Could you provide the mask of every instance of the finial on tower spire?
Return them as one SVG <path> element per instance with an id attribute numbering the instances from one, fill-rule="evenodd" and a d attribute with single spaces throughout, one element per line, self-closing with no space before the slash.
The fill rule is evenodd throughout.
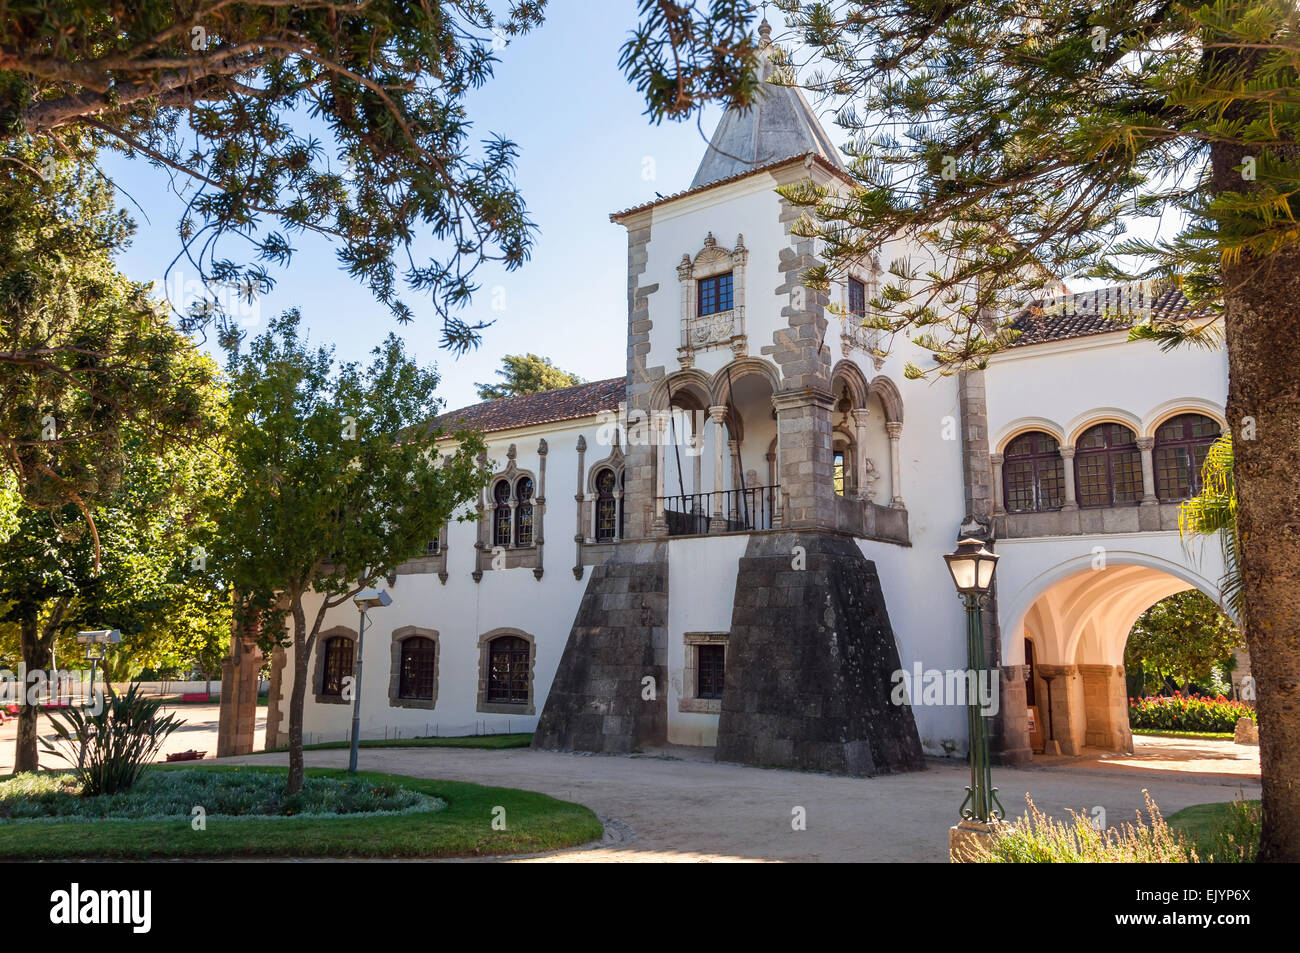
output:
<path id="1" fill-rule="evenodd" d="M 771 27 L 765 15 L 758 29 L 761 45 L 767 45 L 771 43 Z"/>

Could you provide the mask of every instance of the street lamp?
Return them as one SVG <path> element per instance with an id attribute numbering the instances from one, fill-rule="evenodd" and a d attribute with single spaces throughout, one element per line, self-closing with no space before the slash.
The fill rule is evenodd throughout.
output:
<path id="1" fill-rule="evenodd" d="M 357 593 L 353 599 L 360 612 L 360 618 L 355 669 L 355 676 L 349 769 L 351 773 L 356 773 L 358 758 L 362 673 L 364 650 L 364 634 L 366 627 L 368 610 L 376 608 L 389 606 L 393 600 L 386 590 L 369 589 Z"/>
<path id="2" fill-rule="evenodd" d="M 971 782 L 960 810 L 963 820 L 984 824 L 1004 818 L 1005 811 L 997 797 L 997 789 L 992 786 L 987 718 L 981 710 L 978 690 L 974 690 L 982 681 L 986 665 L 983 634 L 982 607 L 991 591 L 993 578 L 999 556 L 987 550 L 981 540 L 969 538 L 960 541 L 956 551 L 944 557 L 955 585 L 966 607 L 968 671 L 975 675 L 975 686 L 968 677 L 967 697 Z"/>
<path id="3" fill-rule="evenodd" d="M 76 639 L 77 643 L 86 646 L 84 655 L 86 659 L 91 661 L 91 675 L 89 692 L 93 700 L 95 673 L 97 664 L 105 660 L 108 645 L 122 642 L 120 630 L 111 629 L 109 630 L 91 630 L 78 632 Z"/>

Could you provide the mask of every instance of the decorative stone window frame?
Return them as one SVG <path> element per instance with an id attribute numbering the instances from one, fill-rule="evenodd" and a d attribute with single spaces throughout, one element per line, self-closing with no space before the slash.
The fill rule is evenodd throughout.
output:
<path id="1" fill-rule="evenodd" d="M 440 637 L 437 630 L 407 625 L 392 631 L 389 694 L 389 707 L 428 710 L 436 707 L 440 675 Z M 430 639 L 434 645 L 434 678 L 431 698 L 407 698 L 400 696 L 401 664 L 402 648 L 405 641 L 415 637 Z"/>
<path id="2" fill-rule="evenodd" d="M 509 543 L 501 547 L 504 557 L 504 569 L 531 568 L 536 579 L 540 581 L 543 574 L 544 521 L 546 506 L 546 465 L 548 446 L 544 438 L 538 441 L 539 466 L 536 473 L 517 467 L 517 448 L 513 442 L 508 446 L 506 467 L 493 475 L 481 492 L 477 506 L 478 514 L 478 538 L 475 544 L 476 554 L 476 565 L 472 575 L 475 582 L 481 581 L 483 572 L 494 568 L 495 552 L 498 546 L 495 542 L 495 501 L 493 493 L 500 480 L 508 481 L 510 488 L 511 526 Z M 516 488 L 519 480 L 525 477 L 533 481 L 533 530 L 532 543 L 517 545 L 516 515 L 518 504 Z"/>
<path id="3" fill-rule="evenodd" d="M 678 360 L 683 370 L 694 366 L 695 352 L 729 346 L 737 359 L 748 354 L 748 345 L 745 327 L 745 277 L 749 250 L 744 246 L 743 235 L 738 234 L 734 249 L 721 248 L 710 230 L 705 239 L 702 249 L 693 256 L 688 252 L 683 255 L 677 270 L 681 288 L 681 343 Z M 698 287 L 700 280 L 728 273 L 733 273 L 733 308 L 703 316 L 698 315 Z"/>
<path id="4" fill-rule="evenodd" d="M 624 537 L 624 529 L 621 504 L 624 496 L 623 480 L 626 463 L 622 448 L 616 444 L 610 455 L 590 466 L 587 473 L 583 517 L 583 524 L 585 541 L 592 544 L 617 542 Z M 597 506 L 599 494 L 596 484 L 596 479 L 601 470 L 611 470 L 615 477 L 614 497 L 618 514 L 616 518 L 617 530 L 615 537 L 609 540 L 597 540 Z"/>
<path id="5" fill-rule="evenodd" d="M 350 705 L 352 701 L 344 697 L 343 693 L 336 695 L 328 695 L 322 693 L 325 670 L 326 644 L 332 638 L 341 637 L 349 639 L 353 644 L 353 666 L 352 675 L 355 679 L 357 658 L 357 632 L 344 626 L 335 626 L 317 634 L 313 647 L 315 658 L 312 673 L 312 688 L 315 701 L 319 704 Z"/>
<path id="6" fill-rule="evenodd" d="M 729 642 L 729 632 L 688 632 L 683 635 L 685 650 L 685 662 L 683 670 L 683 683 L 678 702 L 678 711 L 685 713 L 721 714 L 721 698 L 697 698 L 698 682 L 698 648 L 702 645 L 722 645 L 725 650 Z"/>
<path id="7" fill-rule="evenodd" d="M 477 711 L 483 713 L 526 715 L 535 715 L 535 686 L 536 640 L 532 635 L 522 630 L 510 627 L 503 627 L 491 630 L 481 635 L 478 640 L 479 654 L 479 675 L 477 693 Z M 526 703 L 504 703 L 487 701 L 490 654 L 490 645 L 493 640 L 507 635 L 524 639 L 529 645 L 528 697 Z"/>
<path id="8" fill-rule="evenodd" d="M 879 290 L 879 276 L 883 273 L 878 256 L 873 256 L 868 264 L 859 263 L 849 267 L 845 279 L 839 286 L 839 301 L 841 329 L 841 351 L 843 357 L 849 358 L 854 350 L 858 350 L 871 359 L 875 370 L 880 371 L 884 365 L 884 358 L 878 354 L 881 334 L 878 330 L 861 326 L 852 316 L 849 309 L 849 278 L 859 281 L 864 285 L 864 300 L 869 303 Z"/>
<path id="9" fill-rule="evenodd" d="M 448 524 L 444 523 L 440 528 L 437 537 L 438 549 L 437 553 L 429 553 L 426 546 L 425 554 L 405 562 L 394 571 L 399 575 L 436 573 L 444 586 L 448 580 L 447 563 L 448 535 Z"/>

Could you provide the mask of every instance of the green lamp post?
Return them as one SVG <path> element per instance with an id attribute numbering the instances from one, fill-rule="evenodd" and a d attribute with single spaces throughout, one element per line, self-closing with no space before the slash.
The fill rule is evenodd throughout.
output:
<path id="1" fill-rule="evenodd" d="M 978 686 L 986 668 L 983 631 L 982 608 L 990 593 L 998 556 L 986 549 L 980 539 L 968 538 L 960 541 L 956 551 L 944 556 L 956 587 L 966 607 L 968 672 L 973 673 Z M 967 697 L 971 781 L 960 810 L 962 820 L 984 824 L 1005 818 L 1005 812 L 992 785 L 988 735 L 988 719 L 981 710 L 978 694 L 968 679 Z"/>

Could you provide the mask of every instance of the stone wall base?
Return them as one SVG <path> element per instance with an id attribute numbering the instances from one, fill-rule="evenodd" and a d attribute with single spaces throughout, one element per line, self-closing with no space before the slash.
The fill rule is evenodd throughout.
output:
<path id="1" fill-rule="evenodd" d="M 666 543 L 621 545 L 608 562 L 593 568 L 531 744 L 536 748 L 607 753 L 629 753 L 646 746 L 667 743 L 667 640 L 668 568 Z"/>
<path id="2" fill-rule="evenodd" d="M 848 537 L 805 531 L 752 535 L 739 565 L 718 730 L 717 760 L 764 766 L 864 775 L 924 769 L 922 750 L 910 706 L 891 703 L 892 675 L 901 667 L 876 568 Z"/>

